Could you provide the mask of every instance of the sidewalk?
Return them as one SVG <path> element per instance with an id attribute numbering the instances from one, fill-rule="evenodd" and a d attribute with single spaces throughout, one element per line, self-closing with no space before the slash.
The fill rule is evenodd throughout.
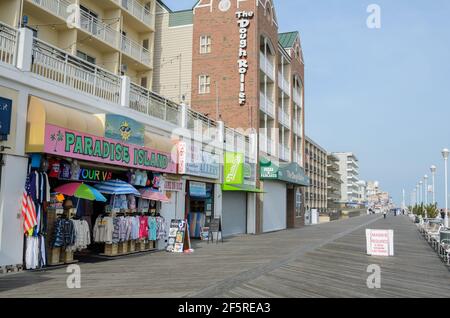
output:
<path id="1" fill-rule="evenodd" d="M 190 255 L 173 255 L 165 252 L 101 262 L 81 264 L 81 289 L 72 290 L 66 287 L 67 274 L 64 269 L 33 273 L 28 272 L 10 275 L 0 276 L 0 297 L 285 297 L 393 297 L 402 296 L 413 297 L 450 296 L 450 272 L 419 235 L 415 227 L 406 217 L 391 217 L 386 221 L 380 220 L 379 216 L 362 216 L 346 220 L 342 220 L 310 227 L 255 236 L 236 237 L 218 245 L 197 244 L 195 253 Z M 367 228 L 391 228 L 395 229 L 396 257 L 386 259 L 365 256 L 365 230 Z M 366 286 L 368 264 L 379 264 L 382 268 L 382 290 L 369 290 Z"/>

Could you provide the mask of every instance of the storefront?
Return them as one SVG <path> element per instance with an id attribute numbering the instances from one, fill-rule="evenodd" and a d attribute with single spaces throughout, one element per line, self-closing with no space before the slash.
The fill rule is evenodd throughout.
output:
<path id="1" fill-rule="evenodd" d="M 309 180 L 305 174 L 304 169 L 300 167 L 297 163 L 285 163 L 277 164 L 267 159 L 263 158 L 260 162 L 260 178 L 263 183 L 264 194 L 263 197 L 263 205 L 262 226 L 263 232 L 271 232 L 293 227 L 303 222 L 302 216 L 303 206 L 301 188 L 309 186 Z"/>
<path id="2" fill-rule="evenodd" d="M 262 192 L 256 186 L 256 165 L 250 163 L 248 159 L 241 153 L 226 152 L 224 159 L 224 177 L 222 189 L 223 191 L 223 210 L 222 214 L 223 230 L 223 236 L 229 236 L 249 233 L 248 228 L 249 223 L 254 223 L 254 219 L 249 212 L 255 209 L 255 194 Z"/>
<path id="3" fill-rule="evenodd" d="M 83 255 L 87 253 L 112 257 L 153 250 L 157 248 L 164 249 L 167 236 L 166 230 L 170 221 L 164 217 L 175 215 L 176 204 L 171 206 L 172 191 L 166 191 L 164 180 L 176 175 L 176 164 L 171 155 L 172 145 L 170 139 L 146 132 L 144 125 L 126 117 L 109 114 L 90 115 L 31 96 L 28 110 L 26 150 L 30 157 L 30 173 L 25 186 L 36 210 L 37 226 L 31 227 L 26 234 L 26 268 L 32 268 L 76 262 L 76 253 Z M 71 241 L 67 242 L 65 230 L 70 232 Z M 178 191 L 179 186 L 175 185 L 171 190 Z M 41 255 L 36 258 L 30 255 Z"/>
<path id="4" fill-rule="evenodd" d="M 218 202 L 218 198 L 221 197 L 220 180 L 220 167 L 218 155 L 209 152 L 204 150 L 203 146 L 199 144 L 182 141 L 178 143 L 178 154 L 179 158 L 178 165 L 178 173 L 184 176 L 186 193 L 185 210 L 185 217 L 188 221 L 190 237 L 194 239 L 201 239 L 202 228 L 209 224 L 213 218 L 220 217 L 221 202 Z"/>

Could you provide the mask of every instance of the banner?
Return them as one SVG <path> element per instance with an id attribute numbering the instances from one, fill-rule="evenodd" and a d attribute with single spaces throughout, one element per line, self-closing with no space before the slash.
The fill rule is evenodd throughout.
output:
<path id="1" fill-rule="evenodd" d="M 121 142 L 111 139 L 91 135 L 66 129 L 61 127 L 47 124 L 45 132 L 45 139 L 44 152 L 48 154 L 101 163 L 152 171 L 176 174 L 176 165 L 171 158 L 171 154 L 144 147 Z"/>
<path id="2" fill-rule="evenodd" d="M 225 152 L 224 179 L 224 184 L 229 185 L 238 185 L 243 184 L 244 180 L 244 155 L 245 154 L 241 153 Z"/>
<path id="3" fill-rule="evenodd" d="M 105 138 L 109 138 L 123 142 L 140 146 L 144 146 L 144 142 L 145 128 L 143 124 L 139 123 L 132 119 L 120 115 L 112 114 L 106 114 L 105 119 Z"/>
<path id="4" fill-rule="evenodd" d="M 11 116 L 12 112 L 12 100 L 0 97 L 0 141 L 5 140 L 7 140 L 7 137 L 10 133 Z"/>

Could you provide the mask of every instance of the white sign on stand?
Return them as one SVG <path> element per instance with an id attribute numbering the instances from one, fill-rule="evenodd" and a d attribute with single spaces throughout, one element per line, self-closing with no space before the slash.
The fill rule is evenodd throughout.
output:
<path id="1" fill-rule="evenodd" d="M 394 230 L 374 230 L 366 229 L 367 254 L 373 256 L 394 256 Z"/>

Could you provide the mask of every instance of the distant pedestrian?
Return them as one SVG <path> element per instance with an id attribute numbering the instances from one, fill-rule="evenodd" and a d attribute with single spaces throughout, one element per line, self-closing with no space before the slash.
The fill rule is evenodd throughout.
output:
<path id="1" fill-rule="evenodd" d="M 388 218 L 387 217 L 387 212 L 385 209 L 383 212 L 384 219 Z"/>
<path id="2" fill-rule="evenodd" d="M 445 220 L 445 213 L 444 209 L 441 209 L 441 212 L 440 212 L 442 220 Z"/>

